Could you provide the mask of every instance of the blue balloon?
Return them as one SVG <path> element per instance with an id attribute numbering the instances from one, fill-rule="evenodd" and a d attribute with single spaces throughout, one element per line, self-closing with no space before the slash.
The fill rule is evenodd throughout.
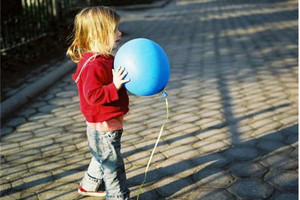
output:
<path id="1" fill-rule="evenodd" d="M 170 65 L 169 60 L 166 54 L 162 48 L 156 43 L 151 40 L 143 38 L 137 38 L 129 41 L 122 45 L 115 55 L 114 66 L 115 69 L 120 66 L 125 68 L 128 73 L 125 78 L 126 79 L 130 78 L 130 82 L 124 84 L 125 88 L 130 92 L 136 95 L 144 96 L 148 96 L 156 94 L 164 89 L 167 84 L 169 80 L 170 74 Z"/>

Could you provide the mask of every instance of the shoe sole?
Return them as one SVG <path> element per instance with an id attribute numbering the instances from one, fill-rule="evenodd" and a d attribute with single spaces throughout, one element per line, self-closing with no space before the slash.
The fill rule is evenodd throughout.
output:
<path id="1" fill-rule="evenodd" d="M 89 192 L 83 192 L 79 189 L 78 188 L 78 193 L 85 196 L 90 196 L 105 197 L 106 196 L 106 192 L 101 193 Z"/>

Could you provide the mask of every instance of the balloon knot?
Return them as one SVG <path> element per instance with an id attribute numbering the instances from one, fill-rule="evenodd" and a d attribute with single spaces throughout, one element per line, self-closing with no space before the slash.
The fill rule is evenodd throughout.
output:
<path id="1" fill-rule="evenodd" d="M 162 97 L 165 98 L 169 95 L 167 94 L 166 90 L 165 90 L 163 91 L 162 92 Z"/>

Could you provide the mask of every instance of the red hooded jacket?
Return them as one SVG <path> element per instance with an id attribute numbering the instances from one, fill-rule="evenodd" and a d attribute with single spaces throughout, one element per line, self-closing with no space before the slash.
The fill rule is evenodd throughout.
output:
<path id="1" fill-rule="evenodd" d="M 106 121 L 119 116 L 124 115 L 128 112 L 129 108 L 128 107 L 129 101 L 127 91 L 123 86 L 118 92 L 113 82 L 113 75 L 112 73 L 114 56 L 105 57 L 100 55 L 95 57 L 95 59 L 92 58 L 87 64 L 80 74 L 81 69 L 86 61 L 94 54 L 90 53 L 84 53 L 82 59 L 78 62 L 76 73 L 72 75 L 73 80 L 75 81 L 79 74 L 80 76 L 78 83 L 77 81 L 78 94 L 79 92 L 80 109 L 82 113 L 85 117 L 87 122 L 101 122 Z"/>

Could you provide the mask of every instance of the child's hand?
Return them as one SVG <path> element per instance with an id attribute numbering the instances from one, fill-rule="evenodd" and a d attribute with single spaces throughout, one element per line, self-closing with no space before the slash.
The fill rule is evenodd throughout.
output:
<path id="1" fill-rule="evenodd" d="M 121 67 L 117 68 L 119 69 L 114 70 L 114 69 L 112 70 L 113 74 L 113 82 L 115 86 L 117 89 L 118 91 L 122 86 L 123 84 L 128 82 L 131 80 L 129 79 L 123 80 L 123 79 L 127 74 L 127 72 L 123 70 L 125 70 L 125 68 Z"/>

